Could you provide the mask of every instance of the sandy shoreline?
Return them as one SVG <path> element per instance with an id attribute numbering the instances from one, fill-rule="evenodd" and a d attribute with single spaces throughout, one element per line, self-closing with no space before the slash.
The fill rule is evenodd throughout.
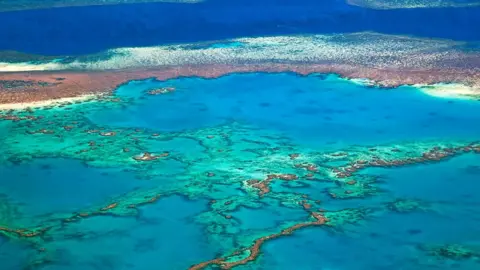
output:
<path id="1" fill-rule="evenodd" d="M 417 88 L 424 93 L 428 95 L 441 98 L 462 99 L 467 99 L 480 100 L 480 88 L 476 87 L 471 87 L 463 84 L 455 83 L 445 84 L 421 85 L 413 85 Z"/>
<path id="2" fill-rule="evenodd" d="M 5 110 L 23 110 L 29 108 L 37 108 L 55 106 L 65 104 L 69 104 L 77 102 L 83 102 L 93 100 L 99 97 L 97 95 L 89 94 L 91 95 L 85 95 L 73 97 L 53 99 L 47 100 L 37 101 L 18 103 L 14 103 L 0 104 L 0 111 Z"/>
<path id="3" fill-rule="evenodd" d="M 480 100 L 480 87 L 477 86 L 475 87 L 459 83 L 436 83 L 432 84 L 425 84 L 403 85 L 398 85 L 398 87 L 406 86 L 410 86 L 415 88 L 427 95 L 434 97 L 441 98 L 458 99 L 473 100 Z M 371 80 L 360 78 L 344 78 L 353 83 L 364 86 L 382 86 Z"/>

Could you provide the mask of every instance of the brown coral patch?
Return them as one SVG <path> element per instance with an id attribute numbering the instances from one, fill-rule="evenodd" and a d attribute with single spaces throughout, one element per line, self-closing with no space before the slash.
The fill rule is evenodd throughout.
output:
<path id="1" fill-rule="evenodd" d="M 189 270 L 198 270 L 203 269 L 211 265 L 216 265 L 223 269 L 227 270 L 237 266 L 242 265 L 255 260 L 259 255 L 261 246 L 267 241 L 287 235 L 291 234 L 295 231 L 304 228 L 314 226 L 320 226 L 325 224 L 328 220 L 322 214 L 313 212 L 311 215 L 314 219 L 314 221 L 308 222 L 299 223 L 285 229 L 278 233 L 273 234 L 262 237 L 254 241 L 253 245 L 245 249 L 236 252 L 231 255 L 237 255 L 244 251 L 249 251 L 249 255 L 245 258 L 234 261 L 227 261 L 227 258 L 219 258 L 194 265 L 189 268 Z"/>

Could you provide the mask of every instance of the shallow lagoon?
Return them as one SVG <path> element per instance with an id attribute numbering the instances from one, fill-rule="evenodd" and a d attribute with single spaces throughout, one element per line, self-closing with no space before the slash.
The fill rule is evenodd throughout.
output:
<path id="1" fill-rule="evenodd" d="M 191 265 L 223 256 L 250 245 L 256 239 L 308 219 L 308 213 L 300 203 L 307 199 L 313 210 L 325 208 L 334 225 L 307 228 L 265 243 L 257 260 L 237 269 L 359 269 L 384 269 L 388 267 L 403 269 L 445 269 L 453 265 L 460 269 L 477 269 L 480 243 L 478 224 L 478 154 L 471 153 L 436 163 L 411 165 L 398 168 L 370 168 L 356 173 L 355 178 L 359 182 L 371 175 L 378 190 L 353 199 L 332 198 L 329 194 L 332 188 L 345 189 L 342 179 L 329 176 L 327 164 L 336 164 L 321 153 L 331 151 L 361 152 L 366 157 L 372 147 L 412 144 L 412 148 L 425 144 L 440 145 L 451 142 L 476 142 L 480 133 L 480 103 L 475 101 L 440 99 L 429 96 L 411 87 L 385 89 L 360 85 L 333 75 L 309 75 L 252 73 L 228 75 L 217 79 L 181 78 L 164 82 L 152 80 L 136 81 L 120 86 L 115 94 L 123 100 L 122 104 L 94 103 L 34 112 L 45 117 L 26 126 L 23 121 L 6 123 L 9 137 L 3 136 L 5 156 L 30 156 L 31 160 L 2 163 L 2 191 L 16 201 L 3 200 L 2 226 L 15 228 L 18 216 L 28 216 L 21 225 L 28 228 L 44 223 L 52 227 L 38 240 L 7 235 L 0 249 L 11 270 L 18 269 L 18 265 L 41 266 L 45 269 L 158 269 L 186 269 Z M 301 178 L 295 181 L 273 181 L 269 193 L 261 196 L 244 182 L 250 178 L 260 178 L 270 173 L 295 173 Z M 463 244 L 474 251 L 471 257 L 454 259 L 429 254 L 423 245 Z M 117 135 L 107 138 L 75 129 L 65 133 L 61 126 L 74 119 L 80 127 L 116 130 Z M 92 140 L 105 140 L 103 148 L 90 148 L 88 157 L 61 147 L 70 144 L 72 139 L 83 145 Z M 321 169 L 312 179 L 306 178 L 303 169 L 294 167 L 288 153 L 300 153 L 299 161 L 317 164 Z M 135 163 L 131 157 L 140 151 L 159 152 L 169 151 L 171 156 L 149 163 Z M 47 119 L 55 120 L 54 135 L 25 133 L 48 124 Z M 28 148 L 34 139 L 56 147 L 32 151 Z M 162 87 L 176 87 L 174 92 L 149 96 L 148 91 Z M 78 211 L 86 211 L 90 216 L 76 216 L 72 222 L 65 219 Z M 342 209 L 354 209 L 343 218 L 333 216 Z M 397 199 L 412 200 L 407 206 L 390 204 Z M 120 151 L 135 135 L 137 143 L 129 144 L 131 152 Z M 113 201 L 118 204 L 106 210 L 97 210 Z M 149 193 L 160 194 L 158 200 Z"/>
<path id="2" fill-rule="evenodd" d="M 480 128 L 474 124 L 478 117 L 480 110 L 477 102 L 433 98 L 413 88 L 403 87 L 396 89 L 388 89 L 362 86 L 332 75 L 321 75 L 299 76 L 289 73 L 279 74 L 256 73 L 229 75 L 218 79 L 184 78 L 162 82 L 151 80 L 133 82 L 119 87 L 116 93 L 120 96 L 135 98 L 134 104 L 125 110 L 101 111 L 88 117 L 93 121 L 101 125 L 110 125 L 126 127 L 133 126 L 169 131 L 175 131 L 222 124 L 231 120 L 240 121 L 281 132 L 300 143 L 311 145 L 379 144 L 409 140 L 442 139 L 475 139 L 480 133 Z M 178 90 L 172 95 L 145 97 L 145 93 L 151 89 L 172 86 Z"/>

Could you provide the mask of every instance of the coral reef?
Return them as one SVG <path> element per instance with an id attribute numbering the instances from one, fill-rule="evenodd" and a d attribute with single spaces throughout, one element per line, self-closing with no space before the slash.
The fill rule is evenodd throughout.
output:
<path id="1" fill-rule="evenodd" d="M 442 259 L 460 260 L 480 258 L 480 252 L 476 251 L 465 246 L 452 244 L 447 244 L 443 245 L 425 245 L 418 247 L 428 253 L 432 256 Z"/>
<path id="2" fill-rule="evenodd" d="M 341 199 L 363 199 L 382 195 L 378 177 L 369 174 L 371 168 L 393 168 L 443 162 L 458 155 L 480 154 L 480 144 L 475 141 L 440 140 L 392 143 L 383 145 L 356 145 L 334 150 L 308 149 L 279 133 L 234 121 L 228 121 L 221 125 L 177 131 L 162 131 L 145 128 L 127 128 L 96 125 L 86 115 L 108 109 L 121 108 L 134 104 L 136 100 L 113 95 L 85 103 L 69 104 L 61 107 L 0 111 L 0 121 L 9 135 L 0 137 L 2 147 L 1 164 L 20 164 L 39 158 L 63 158 L 80 160 L 88 166 L 103 168 L 120 168 L 133 173 L 141 180 L 151 180 L 152 186 L 133 190 L 90 207 L 42 216 L 25 216 L 16 219 L 12 206 L 2 208 L 0 233 L 11 239 L 31 244 L 36 250 L 43 250 L 32 261 L 32 266 L 51 262 L 50 249 L 57 238 L 72 234 L 74 225 L 99 217 L 139 217 L 142 209 L 172 195 L 180 195 L 188 199 L 206 200 L 205 210 L 191 220 L 203 226 L 207 235 L 218 243 L 218 258 L 193 265 L 190 269 L 201 269 L 213 266 L 228 269 L 255 261 L 261 253 L 262 246 L 265 242 L 284 237 L 306 227 L 320 227 L 340 234 L 349 225 L 361 225 L 373 216 L 389 211 L 404 213 L 428 209 L 429 205 L 419 200 L 402 198 L 392 201 L 378 203 L 375 207 L 360 205 L 343 208 Z M 242 228 L 241 210 L 264 210 L 270 207 L 304 214 L 303 219 L 296 217 L 283 217 L 272 227 L 250 231 Z M 460 257 L 470 254 L 449 247 L 435 252 Z M 314 194 L 305 191 L 308 185 L 320 185 Z M 332 209 L 337 202 L 340 207 Z"/>
<path id="3" fill-rule="evenodd" d="M 0 12 L 25 10 L 36 9 L 54 8 L 61 7 L 83 6 L 98 5 L 113 5 L 120 4 L 141 3 L 156 2 L 179 3 L 197 3 L 203 0 L 111 0 L 105 1 L 83 0 L 79 1 L 65 0 L 47 0 L 43 1 L 31 0 L 18 0 L 16 1 L 12 1 L 4 2 L 0 3 Z"/>
<path id="4" fill-rule="evenodd" d="M 398 199 L 393 201 L 386 204 L 387 208 L 391 211 L 398 213 L 408 213 L 414 211 L 426 211 L 430 209 L 430 206 L 426 203 L 418 200 L 410 199 Z"/>
<path id="5" fill-rule="evenodd" d="M 19 63 L 0 63 L 0 104 L 15 104 L 75 97 L 86 95 L 112 92 L 117 86 L 129 81 L 148 78 L 155 78 L 162 80 L 184 76 L 198 76 L 208 78 L 213 78 L 237 72 L 282 72 L 289 71 L 304 75 L 315 73 L 336 73 L 347 78 L 366 78 L 375 85 L 390 87 L 402 85 L 419 85 L 424 88 L 433 85 L 434 89 L 426 92 L 433 94 L 446 89 L 437 89 L 438 83 L 451 82 L 456 84 L 448 91 L 450 96 L 460 95 L 478 97 L 480 76 L 477 63 L 480 56 L 476 51 L 465 52 L 457 48 L 466 44 L 452 41 L 424 39 L 368 33 L 354 33 L 352 34 L 286 36 L 234 39 L 225 42 L 238 42 L 241 46 L 225 48 L 219 48 L 206 44 L 175 45 L 140 48 L 123 48 L 105 52 L 110 57 L 93 56 L 87 61 L 81 58 L 69 57 L 67 62 L 60 59 Z M 171 93 L 175 86 L 148 91 L 150 95 Z M 20 84 L 22 89 L 10 90 Z"/>
<path id="6" fill-rule="evenodd" d="M 457 7 L 472 7 L 479 6 L 480 2 L 476 0 L 457 1 L 455 0 L 434 1 L 424 0 L 346 0 L 349 4 L 363 7 L 377 9 L 390 9 L 413 8 L 434 8 Z"/>
<path id="7" fill-rule="evenodd" d="M 312 213 L 311 215 L 314 220 L 308 222 L 298 223 L 294 225 L 282 230 L 281 232 L 265 236 L 259 238 L 254 241 L 253 245 L 243 250 L 237 251 L 227 257 L 223 258 L 219 258 L 191 266 L 188 270 L 196 270 L 203 269 L 210 265 L 219 265 L 221 269 L 230 269 L 236 266 L 242 265 L 254 260 L 259 256 L 261 246 L 267 241 L 283 236 L 291 234 L 295 231 L 307 227 L 325 225 L 329 220 L 319 213 Z"/>
<path id="8" fill-rule="evenodd" d="M 151 90 L 146 93 L 149 95 L 160 95 L 170 93 L 175 91 L 176 89 L 173 87 L 165 87 L 163 88 Z"/>

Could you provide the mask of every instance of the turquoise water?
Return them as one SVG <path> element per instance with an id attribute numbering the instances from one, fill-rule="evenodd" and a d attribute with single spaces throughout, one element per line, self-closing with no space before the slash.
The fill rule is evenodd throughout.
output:
<path id="1" fill-rule="evenodd" d="M 478 226 L 480 219 L 480 201 L 476 193 L 479 189 L 479 172 L 472 173 L 464 170 L 480 164 L 479 156 L 465 155 L 441 164 L 434 164 L 397 169 L 379 169 L 371 173 L 383 175 L 386 179 L 384 186 L 387 190 L 386 196 L 402 198 L 416 198 L 432 204 L 432 211 L 409 213 L 390 213 L 372 218 L 362 226 L 348 226 L 348 233 L 331 233 L 312 228 L 300 231 L 293 236 L 277 241 L 273 241 L 265 245 L 265 256 L 261 263 L 276 269 L 422 269 L 478 269 L 478 262 L 470 260 L 438 260 L 419 253 L 419 246 L 426 243 L 438 244 L 449 243 L 463 243 L 477 248 L 480 244 L 480 230 Z"/>
<path id="2" fill-rule="evenodd" d="M 117 169 L 103 169 L 89 168 L 78 161 L 66 159 L 38 159 L 30 163 L 1 168 L 1 174 L 6 180 L 2 182 L 1 193 L 6 194 L 10 203 L 19 205 L 23 213 L 30 215 L 44 215 L 57 212 L 74 211 L 93 205 L 104 202 L 105 198 L 111 197 L 146 186 L 153 185 L 144 181 L 136 180 L 133 174 Z"/>
<path id="3" fill-rule="evenodd" d="M 328 193 L 362 189 L 354 185 L 350 186 L 330 173 L 330 168 L 378 155 L 388 159 L 401 159 L 432 148 L 449 144 L 458 145 L 478 142 L 480 132 L 480 102 L 444 99 L 429 96 L 412 87 L 389 89 L 363 86 L 333 75 L 318 74 L 310 75 L 251 73 L 227 75 L 216 79 L 180 78 L 166 81 L 146 80 L 129 82 L 119 87 L 114 94 L 123 100 L 121 104 L 95 102 L 48 110 L 34 110 L 33 115 L 45 117 L 36 121 L 5 122 L 1 135 L 4 157 L 0 166 L 1 197 L 0 226 L 15 229 L 49 228 L 41 236 L 27 237 L 4 231 L 0 240 L 0 258 L 4 269 L 83 269 L 186 269 L 195 264 L 225 256 L 251 246 L 255 239 L 277 233 L 296 224 L 308 222 L 310 213 L 324 209 L 329 221 L 326 225 L 306 228 L 265 242 L 261 247 L 259 257 L 237 269 L 478 269 L 480 256 L 479 205 L 480 156 L 472 152 L 441 161 L 389 168 L 370 168 L 356 172 L 352 179 L 376 188 L 369 193 L 353 198 L 333 197 Z M 291 173 L 299 176 L 295 181 L 272 179 L 269 192 L 261 196 L 246 180 L 261 179 L 272 173 Z M 433 255 L 434 247 L 457 244 L 469 250 L 469 256 Z M 167 151 L 169 155 L 153 161 L 135 161 L 132 157 L 145 152 L 156 155 Z M 308 171 L 294 165 L 303 163 L 315 164 L 319 169 L 306 179 Z M 173 86 L 176 91 L 150 96 L 147 91 Z M 115 131 L 116 135 L 110 137 L 84 131 L 93 129 Z M 348 159 L 329 157 L 329 151 L 349 152 Z M 45 127 L 54 130 L 54 134 L 31 134 L 27 132 Z M 391 204 L 397 199 L 410 202 L 407 207 Z M 74 129 L 65 132 L 63 125 L 74 123 Z M 288 156 L 299 152 L 298 161 Z M 308 202 L 312 208 L 304 208 L 303 201 Z M 386 151 L 395 147 L 402 151 Z"/>
<path id="4" fill-rule="evenodd" d="M 221 124 L 231 120 L 248 122 L 266 129 L 272 129 L 283 133 L 299 143 L 322 146 L 341 146 L 355 144 L 379 144 L 409 140 L 440 139 L 475 139 L 480 133 L 480 127 L 473 124 L 478 118 L 479 108 L 477 102 L 432 98 L 413 88 L 403 87 L 396 89 L 367 88 L 331 75 L 312 75 L 304 77 L 286 73 L 276 75 L 260 74 L 231 75 L 212 80 L 199 78 L 184 78 L 163 82 L 149 80 L 128 84 L 120 87 L 116 93 L 120 96 L 136 98 L 134 104 L 125 110 L 101 111 L 89 116 L 91 120 L 99 124 L 125 127 L 136 126 L 166 131 L 175 131 Z M 140 95 L 152 89 L 171 86 L 178 88 L 174 95 L 156 96 L 146 99 Z"/>
<path id="5" fill-rule="evenodd" d="M 137 219 L 124 219 L 112 217 L 96 217 L 78 224 L 70 228 L 78 233 L 80 237 L 69 237 L 59 236 L 53 243 L 54 247 L 61 251 L 61 257 L 56 264 L 45 269 L 151 269 L 155 265 L 164 265 L 171 269 L 186 269 L 191 265 L 205 258 L 215 256 L 215 246 L 207 242 L 201 227 L 195 224 L 188 222 L 188 218 L 205 210 L 205 204 L 201 202 L 189 202 L 180 197 L 170 197 L 162 200 L 157 204 L 145 209 Z"/>
<path id="6" fill-rule="evenodd" d="M 217 43 L 210 46 L 208 47 L 211 48 L 236 48 L 241 47 L 244 45 L 240 42 L 232 42 L 230 43 Z"/>

